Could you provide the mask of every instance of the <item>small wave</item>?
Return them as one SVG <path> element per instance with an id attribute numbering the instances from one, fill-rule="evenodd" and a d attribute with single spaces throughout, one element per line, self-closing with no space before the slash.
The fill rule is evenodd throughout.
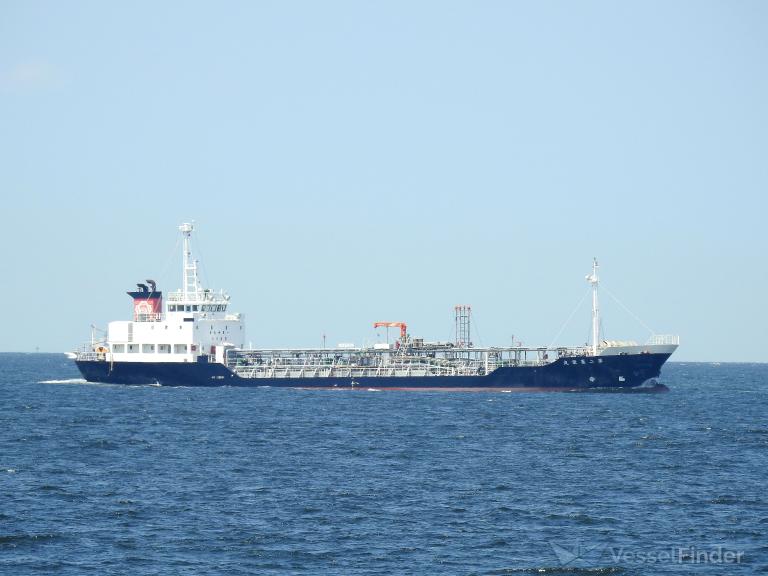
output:
<path id="1" fill-rule="evenodd" d="M 74 378 L 70 379 L 55 379 L 39 381 L 38 383 L 43 384 L 88 384 L 87 380 L 80 378 Z"/>
<path id="2" fill-rule="evenodd" d="M 64 487 L 56 485 L 50 484 L 44 484 L 38 487 L 40 491 L 49 493 L 70 494 Z"/>
<path id="3" fill-rule="evenodd" d="M 59 539 L 62 535 L 53 533 L 44 533 L 40 534 L 0 534 L 0 546 L 7 545 L 5 546 L 15 547 L 22 544 L 31 543 L 42 541 Z"/>
<path id="4" fill-rule="evenodd" d="M 499 576 L 517 574 L 550 574 L 554 575 L 569 574 L 622 574 L 626 572 L 624 568 L 616 566 L 600 567 L 549 567 L 527 568 L 510 568 L 497 570 L 486 573 L 489 576 Z"/>

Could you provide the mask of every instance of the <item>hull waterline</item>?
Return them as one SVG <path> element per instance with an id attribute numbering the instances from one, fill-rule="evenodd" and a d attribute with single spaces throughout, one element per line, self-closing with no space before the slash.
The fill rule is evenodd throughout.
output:
<path id="1" fill-rule="evenodd" d="M 182 386 L 238 386 L 257 387 L 261 386 L 318 389 L 342 388 L 359 389 L 440 390 L 518 389 L 529 391 L 562 391 L 600 389 L 615 390 L 639 387 L 648 381 L 659 377 L 661 368 L 670 354 L 640 354 L 603 357 L 601 363 L 580 363 L 566 358 L 541 366 L 507 367 L 499 368 L 487 375 L 469 376 L 326 377 L 320 378 L 263 377 L 242 378 L 222 364 L 205 362 L 191 363 L 77 361 L 77 365 L 86 381 L 112 384 Z"/>

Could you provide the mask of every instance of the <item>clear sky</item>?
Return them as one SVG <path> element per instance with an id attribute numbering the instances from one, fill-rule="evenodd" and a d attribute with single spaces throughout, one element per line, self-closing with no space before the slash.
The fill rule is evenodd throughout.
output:
<path id="1" fill-rule="evenodd" d="M 550 345 L 587 290 L 592 256 L 600 258 L 605 337 L 645 341 L 651 330 L 681 335 L 677 360 L 768 361 L 768 199 L 768 1 L 463 1 L 38 2 L 2 0 L 0 4 L 0 277 L 5 295 L 0 351 L 69 351 L 90 337 L 89 325 L 130 318 L 131 304 L 124 291 L 151 277 L 167 291 L 181 286 L 177 224 L 194 218 L 205 277 L 211 287 L 229 290 L 234 308 L 246 313 L 248 337 L 256 346 L 307 346 L 350 341 L 360 344 L 374 340 L 373 321 L 406 320 L 414 337 L 452 339 L 453 304 L 473 305 L 476 343 Z M 589 335 L 589 302 L 586 298 L 555 343 L 580 345 Z"/>

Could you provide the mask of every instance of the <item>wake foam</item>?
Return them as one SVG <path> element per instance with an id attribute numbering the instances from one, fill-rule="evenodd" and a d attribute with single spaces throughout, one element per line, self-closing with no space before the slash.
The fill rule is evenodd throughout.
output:
<path id="1" fill-rule="evenodd" d="M 73 378 L 71 379 L 56 379 L 39 381 L 38 383 L 43 384 L 86 384 L 88 383 L 85 379 L 81 378 Z"/>

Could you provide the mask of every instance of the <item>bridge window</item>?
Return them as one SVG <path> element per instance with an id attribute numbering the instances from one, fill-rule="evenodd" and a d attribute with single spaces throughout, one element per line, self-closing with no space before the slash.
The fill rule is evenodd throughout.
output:
<path id="1" fill-rule="evenodd" d="M 123 344 L 113 344 L 113 352 L 116 353 L 124 353 L 125 351 L 125 345 Z"/>
<path id="2" fill-rule="evenodd" d="M 143 344 L 142 347 L 142 352 L 145 353 L 153 353 L 155 352 L 155 348 L 154 344 Z"/>
<path id="3" fill-rule="evenodd" d="M 128 344 L 128 350 L 127 348 L 128 353 L 138 353 L 139 351 L 139 345 L 137 344 Z"/>
<path id="4" fill-rule="evenodd" d="M 187 352 L 187 345 L 185 344 L 178 344 L 174 345 L 174 353 L 177 354 L 186 354 Z"/>
<path id="5" fill-rule="evenodd" d="M 158 352 L 161 353 L 170 353 L 171 351 L 171 345 L 169 344 L 159 344 L 158 347 Z"/>

